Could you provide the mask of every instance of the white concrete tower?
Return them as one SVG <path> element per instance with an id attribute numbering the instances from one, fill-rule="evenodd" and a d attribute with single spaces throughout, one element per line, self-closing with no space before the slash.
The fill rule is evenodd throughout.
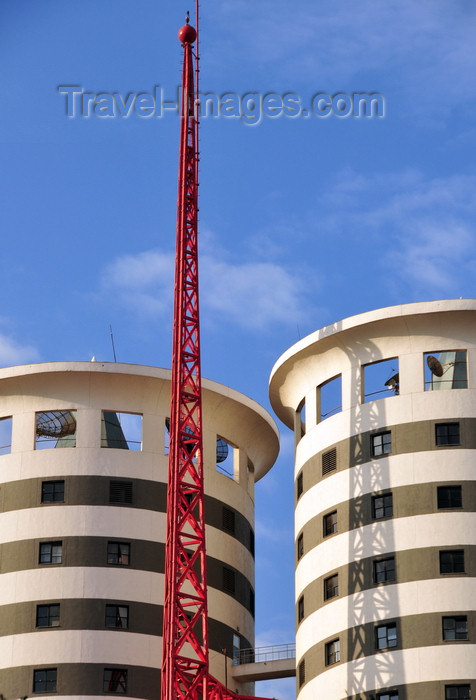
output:
<path id="1" fill-rule="evenodd" d="M 170 372 L 156 368 L 95 362 L 69 362 L 13 367 L 0 370 L 0 691 L 6 699 L 38 695 L 98 698 L 112 693 L 153 700 L 159 696 L 161 652 L 167 460 L 167 425 L 170 395 Z M 232 658 L 241 648 L 254 647 L 254 483 L 270 469 L 278 453 L 277 429 L 269 415 L 257 403 L 229 388 L 204 379 L 203 386 L 204 448 L 211 673 L 223 683 L 227 675 L 232 690 L 252 693 L 252 687 L 232 680 Z"/>
<path id="2" fill-rule="evenodd" d="M 271 403 L 279 418 L 295 432 L 295 504 L 297 651 L 298 700 L 454 700 L 476 697 L 476 300 L 449 300 L 384 308 L 340 321 L 308 336 L 285 352 L 273 368 L 270 384 Z"/>

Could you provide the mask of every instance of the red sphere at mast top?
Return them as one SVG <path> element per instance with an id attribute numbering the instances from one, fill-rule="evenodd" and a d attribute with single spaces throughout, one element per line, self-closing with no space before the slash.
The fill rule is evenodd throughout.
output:
<path id="1" fill-rule="evenodd" d="M 178 33 L 178 38 L 182 44 L 192 44 L 196 39 L 197 33 L 193 26 L 188 23 L 182 26 Z"/>

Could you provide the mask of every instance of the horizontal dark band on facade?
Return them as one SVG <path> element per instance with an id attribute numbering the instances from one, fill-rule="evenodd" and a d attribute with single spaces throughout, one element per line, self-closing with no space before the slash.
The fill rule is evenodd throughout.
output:
<path id="1" fill-rule="evenodd" d="M 14 481 L 3 483 L 0 492 L 0 513 L 39 507 L 46 508 L 61 506 L 102 506 L 135 508 L 166 513 L 167 485 L 157 481 L 130 478 L 81 475 L 69 475 L 45 479 L 39 478 Z M 205 495 L 205 512 L 206 524 L 216 528 L 237 539 L 254 555 L 254 533 L 252 525 L 239 510 L 211 496 Z M 115 481 L 132 483 L 132 503 L 110 503 L 110 484 Z M 64 481 L 64 501 L 42 503 L 42 483 Z"/>
<path id="2" fill-rule="evenodd" d="M 121 666 L 113 664 L 51 664 L 39 666 L 23 666 L 0 670 L 0 685 L 4 697 L 9 698 L 29 697 L 38 695 L 33 692 L 33 680 L 34 670 L 40 668 L 57 668 L 56 692 L 52 693 L 56 696 L 82 696 L 103 695 L 104 668 L 127 669 L 127 689 L 126 696 L 140 698 L 146 700 L 158 700 L 160 689 L 160 671 L 149 667 L 137 666 Z M 109 693 L 114 696 L 118 693 Z"/>
<path id="3" fill-rule="evenodd" d="M 0 549 L 0 574 L 49 567 L 108 567 L 121 570 L 130 569 L 163 574 L 165 570 L 165 544 L 142 540 L 131 540 L 119 539 L 114 541 L 130 543 L 130 562 L 129 566 L 117 565 L 108 565 L 108 543 L 111 539 L 100 537 L 58 537 L 53 540 L 62 542 L 61 564 L 39 564 L 39 544 L 46 541 L 42 539 L 22 540 L 1 544 Z M 207 578 L 208 586 L 230 595 L 254 615 L 254 589 L 251 581 L 239 570 L 213 557 L 207 556 Z M 233 581 L 234 590 L 230 587 Z"/>
<path id="4" fill-rule="evenodd" d="M 394 685 L 372 689 L 367 692 L 362 692 L 355 695 L 347 696 L 346 700 L 376 700 L 377 693 L 393 692 L 398 691 L 398 700 L 442 700 L 445 696 L 445 685 L 452 685 L 470 684 L 474 690 L 476 687 L 476 679 L 455 679 L 449 678 L 448 680 L 438 681 L 432 681 L 417 683 L 411 683 L 404 685 Z"/>
<path id="5" fill-rule="evenodd" d="M 319 513 L 306 523 L 298 535 L 296 542 L 302 534 L 302 556 L 334 535 L 339 534 L 372 524 L 387 522 L 392 519 L 410 517 L 435 513 L 476 512 L 476 481 L 454 481 L 450 480 L 443 482 L 420 483 L 388 489 L 382 491 L 376 490 L 360 497 L 341 502 Z M 437 490 L 439 486 L 449 486 L 451 485 L 462 485 L 462 507 L 450 509 L 438 508 Z M 374 497 L 392 493 L 392 517 L 374 518 Z M 324 518 L 336 510 L 337 529 L 335 533 L 325 535 L 325 525 Z"/>
<path id="6" fill-rule="evenodd" d="M 444 451 L 450 449 L 476 449 L 476 418 L 446 418 L 444 419 L 412 422 L 380 427 L 374 430 L 367 431 L 330 445 L 323 450 L 313 455 L 302 467 L 296 476 L 296 482 L 303 480 L 298 491 L 302 494 L 324 479 L 340 471 L 383 458 L 397 455 L 431 451 Z M 435 445 L 435 425 L 442 423 L 460 423 L 460 444 L 447 446 Z M 374 457 L 371 452 L 371 436 L 387 431 L 391 431 L 391 453 L 378 457 Z M 336 468 L 323 475 L 322 456 L 334 449 L 336 450 Z"/>
<path id="7" fill-rule="evenodd" d="M 462 611 L 448 612 L 443 613 L 433 613 L 381 620 L 377 623 L 359 624 L 353 628 L 336 631 L 330 636 L 308 649 L 304 655 L 305 663 L 305 676 L 307 682 L 338 665 L 358 660 L 361 664 L 363 658 L 376 655 L 381 655 L 382 668 L 387 675 L 391 673 L 392 662 L 389 656 L 392 652 L 403 649 L 407 650 L 429 647 L 454 645 L 463 646 L 475 643 L 473 630 L 476 619 L 476 611 Z M 451 641 L 443 641 L 443 628 L 442 617 L 466 615 L 469 633 L 467 640 Z M 377 649 L 377 628 L 396 624 L 396 645 L 388 648 Z M 340 661 L 330 665 L 326 665 L 326 645 L 337 639 L 340 643 Z M 303 659 L 298 661 L 298 667 Z"/>
<path id="8" fill-rule="evenodd" d="M 107 631 L 125 635 L 129 633 L 162 636 L 163 614 L 163 606 L 124 600 L 110 599 L 74 599 L 68 598 L 43 601 L 32 601 L 0 606 L 0 637 L 37 632 L 44 634 L 67 630 L 84 630 Z M 221 653 L 223 649 L 233 649 L 233 635 L 240 636 L 240 648 L 251 648 L 251 642 L 233 628 L 218 620 L 209 618 L 209 643 L 212 650 Z M 58 623 L 53 626 L 37 626 L 38 606 L 58 605 L 60 606 Z M 127 622 L 121 621 L 117 627 L 106 624 L 106 609 L 107 605 L 128 607 Z M 45 643 L 52 637 L 46 636 Z"/>
<path id="9" fill-rule="evenodd" d="M 379 598 L 385 596 L 382 588 L 391 585 L 397 585 L 395 594 L 398 598 L 398 584 L 419 581 L 459 577 L 476 578 L 476 545 L 456 545 L 450 546 L 424 548 L 376 553 L 375 556 L 353 561 L 348 565 L 335 568 L 311 582 L 303 591 L 298 592 L 299 598 L 303 597 L 304 603 L 304 618 L 317 611 L 325 605 L 329 605 L 336 601 L 337 596 L 324 601 L 325 580 L 334 575 L 338 574 L 338 593 L 340 598 L 364 591 L 373 589 L 380 593 Z M 464 550 L 464 561 L 465 573 L 453 574 L 440 574 L 439 552 L 447 550 L 460 550 Z M 395 579 L 384 583 L 374 583 L 374 562 L 392 557 L 395 559 Z M 299 585 L 299 577 L 296 584 Z"/>

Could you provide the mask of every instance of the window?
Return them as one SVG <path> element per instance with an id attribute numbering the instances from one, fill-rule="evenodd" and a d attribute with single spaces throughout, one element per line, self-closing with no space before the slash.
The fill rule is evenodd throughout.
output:
<path id="1" fill-rule="evenodd" d="M 438 351 L 424 354 L 425 391 L 457 389 L 467 388 L 467 373 L 466 350 L 452 351 Z"/>
<path id="2" fill-rule="evenodd" d="M 223 590 L 231 594 L 235 595 L 235 572 L 228 567 L 224 566 L 223 569 Z"/>
<path id="3" fill-rule="evenodd" d="M 388 691 L 390 692 L 385 692 L 377 694 L 377 700 L 398 700 L 399 696 L 397 691 Z"/>
<path id="4" fill-rule="evenodd" d="M 130 564 L 130 543 L 112 542 L 108 542 L 107 549 L 107 564 L 127 566 Z"/>
<path id="5" fill-rule="evenodd" d="M 471 689 L 470 684 L 464 684 L 460 685 L 449 685 L 445 686 L 445 700 L 467 700 L 471 698 Z"/>
<path id="6" fill-rule="evenodd" d="M 239 450 L 231 443 L 217 434 L 216 441 L 216 470 L 231 479 L 239 479 L 238 471 L 235 473 L 235 469 L 238 470 L 238 469 Z"/>
<path id="7" fill-rule="evenodd" d="M 105 626 L 107 627 L 127 629 L 128 628 L 129 612 L 129 606 L 110 605 L 106 605 L 106 609 Z"/>
<path id="8" fill-rule="evenodd" d="M 395 580 L 395 557 L 390 557 L 388 558 L 382 559 L 374 561 L 374 583 L 380 583 L 387 582 Z"/>
<path id="9" fill-rule="evenodd" d="M 235 512 L 229 508 L 223 505 L 222 516 L 222 521 L 223 529 L 231 533 L 235 534 Z"/>
<path id="10" fill-rule="evenodd" d="M 42 490 L 41 501 L 42 503 L 51 502 L 64 502 L 64 480 L 59 481 L 42 481 Z"/>
<path id="11" fill-rule="evenodd" d="M 37 605 L 36 622 L 36 627 L 55 627 L 59 626 L 60 606 L 59 604 L 49 604 L 45 605 Z"/>
<path id="12" fill-rule="evenodd" d="M 303 475 L 302 473 L 298 475 L 297 482 L 297 499 L 299 499 L 303 492 Z"/>
<path id="13" fill-rule="evenodd" d="M 127 691 L 127 670 L 123 669 L 111 669 L 105 668 L 103 678 L 103 692 L 107 692 L 125 694 Z"/>
<path id="14" fill-rule="evenodd" d="M 451 617 L 442 617 L 443 640 L 468 640 L 467 616 L 453 616 Z"/>
<path id="15" fill-rule="evenodd" d="M 304 596 L 301 596 L 301 597 L 298 602 L 298 622 L 301 622 L 304 618 Z"/>
<path id="16" fill-rule="evenodd" d="M 337 511 L 334 511 L 325 515 L 323 518 L 323 533 L 324 537 L 328 536 L 338 531 L 337 520 Z"/>
<path id="17" fill-rule="evenodd" d="M 303 534 L 301 533 L 298 538 L 297 543 L 297 558 L 298 560 L 302 557 L 304 553 Z"/>
<path id="18" fill-rule="evenodd" d="M 325 645 L 325 660 L 326 666 L 334 664 L 340 661 L 340 639 L 335 639 Z"/>
<path id="19" fill-rule="evenodd" d="M 249 591 L 249 596 L 248 601 L 249 599 L 249 604 L 248 608 L 254 618 L 255 612 L 255 594 L 254 590 L 250 586 Z"/>
<path id="20" fill-rule="evenodd" d="M 77 422 L 75 410 L 61 410 L 59 411 L 49 411 L 36 413 L 35 442 L 35 449 L 61 448 L 76 447 L 76 434 Z"/>
<path id="21" fill-rule="evenodd" d="M 326 382 L 318 387 L 318 395 L 320 407 L 320 419 L 321 421 L 342 411 L 342 378 L 340 374 L 338 376 Z"/>
<path id="22" fill-rule="evenodd" d="M 379 650 L 393 648 L 397 646 L 397 632 L 396 623 L 388 624 L 376 626 L 376 649 Z"/>
<path id="23" fill-rule="evenodd" d="M 250 528 L 249 531 L 249 550 L 250 552 L 254 557 L 255 553 L 255 534 L 252 528 Z"/>
<path id="24" fill-rule="evenodd" d="M 299 687 L 301 687 L 305 682 L 305 660 L 302 660 L 299 665 L 298 670 L 298 677 Z"/>
<path id="25" fill-rule="evenodd" d="M 436 446 L 460 445 L 460 436 L 459 423 L 443 423 L 435 425 L 435 436 Z"/>
<path id="26" fill-rule="evenodd" d="M 39 564 L 62 564 L 62 544 L 61 540 L 56 542 L 50 542 L 40 543 L 39 558 Z"/>
<path id="27" fill-rule="evenodd" d="M 380 519 L 387 518 L 393 516 L 393 497 L 391 493 L 381 495 L 372 497 L 372 517 L 375 519 Z"/>
<path id="28" fill-rule="evenodd" d="M 334 448 L 322 454 L 322 474 L 323 476 L 337 469 L 337 452 L 336 448 Z"/>
<path id="29" fill-rule="evenodd" d="M 391 441 L 391 431 L 386 431 L 371 436 L 371 452 L 373 457 L 377 457 L 391 453 L 392 448 Z"/>
<path id="30" fill-rule="evenodd" d="M 440 551 L 439 555 L 440 559 L 440 574 L 457 573 L 464 573 L 464 550 L 446 550 L 444 551 Z"/>
<path id="31" fill-rule="evenodd" d="M 120 481 L 110 481 L 110 492 L 109 501 L 110 503 L 125 504 L 132 504 L 133 500 L 133 489 L 132 482 Z"/>
<path id="32" fill-rule="evenodd" d="M 462 489 L 461 485 L 451 485 L 449 486 L 441 486 L 437 487 L 437 500 L 439 509 L 462 508 Z"/>
<path id="33" fill-rule="evenodd" d="M 334 574 L 324 580 L 324 600 L 328 600 L 339 595 L 338 586 L 338 574 Z"/>
<path id="34" fill-rule="evenodd" d="M 124 449 L 138 451 L 142 451 L 142 414 L 124 413 L 109 411 L 103 411 L 101 422 L 101 447 L 108 448 Z"/>
<path id="35" fill-rule="evenodd" d="M 379 399 L 399 394 L 399 362 L 398 358 L 389 358 L 363 366 L 363 391 L 362 402 L 365 403 Z"/>
<path id="36" fill-rule="evenodd" d="M 12 434 L 12 417 L 6 417 L 4 418 L 0 418 L 0 455 L 8 454 L 11 452 Z"/>
<path id="37" fill-rule="evenodd" d="M 47 669 L 38 669 L 33 671 L 33 692 L 35 693 L 56 692 L 57 688 L 57 668 L 49 668 Z"/>

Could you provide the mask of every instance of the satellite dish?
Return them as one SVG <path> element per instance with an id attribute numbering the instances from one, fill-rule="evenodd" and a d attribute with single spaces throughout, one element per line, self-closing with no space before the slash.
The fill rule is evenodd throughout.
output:
<path id="1" fill-rule="evenodd" d="M 217 437 L 216 446 L 216 460 L 217 464 L 224 462 L 228 458 L 229 449 L 228 444 L 221 438 Z"/>
<path id="2" fill-rule="evenodd" d="M 439 377 L 443 376 L 444 371 L 442 365 L 438 359 L 432 355 L 427 355 L 427 364 L 431 372 L 434 376 Z"/>
<path id="3" fill-rule="evenodd" d="M 55 411 L 51 412 L 43 412 L 37 413 L 36 430 L 36 434 L 39 436 L 51 437 L 58 438 L 74 434 L 76 430 L 76 421 L 70 411 Z"/>
<path id="4" fill-rule="evenodd" d="M 397 395 L 399 392 L 399 373 L 396 373 L 390 378 L 385 382 L 385 386 L 387 386 L 390 391 L 394 391 Z"/>

